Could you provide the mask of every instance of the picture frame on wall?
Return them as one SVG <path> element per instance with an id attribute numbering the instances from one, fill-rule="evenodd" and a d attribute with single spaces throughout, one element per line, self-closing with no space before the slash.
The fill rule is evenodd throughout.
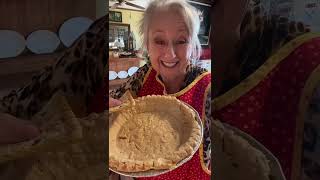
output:
<path id="1" fill-rule="evenodd" d="M 194 1 L 188 1 L 190 5 L 192 5 L 196 9 L 200 19 L 200 28 L 199 32 L 198 37 L 202 46 L 207 46 L 209 45 L 210 33 L 210 27 L 211 29 L 210 20 L 210 13 L 211 5 Z"/>
<path id="2" fill-rule="evenodd" d="M 120 12 L 114 11 L 110 11 L 109 14 L 109 21 L 118 22 L 122 22 L 122 13 Z"/>
<path id="3" fill-rule="evenodd" d="M 128 50 L 129 48 L 129 38 L 131 30 L 130 29 L 130 24 L 119 23 L 111 22 L 110 21 L 109 26 L 109 50 L 115 50 L 110 46 L 113 46 L 112 43 L 110 44 L 110 42 L 111 42 L 115 43 L 117 41 L 123 43 L 123 49 Z"/>

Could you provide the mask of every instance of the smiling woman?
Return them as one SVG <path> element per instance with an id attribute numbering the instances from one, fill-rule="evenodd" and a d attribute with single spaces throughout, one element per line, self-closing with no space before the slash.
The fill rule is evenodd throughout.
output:
<path id="1" fill-rule="evenodd" d="M 138 97 L 150 95 L 165 95 L 174 96 L 178 99 L 192 106 L 200 115 L 205 127 L 203 143 L 198 151 L 189 162 L 178 168 L 168 173 L 148 179 L 203 179 L 201 180 L 210 179 L 211 171 L 211 165 L 210 161 L 211 157 L 211 144 L 209 130 L 211 111 L 211 95 L 210 90 L 211 78 L 211 74 L 204 69 L 191 63 L 199 59 L 201 52 L 201 46 L 198 38 L 199 26 L 200 28 L 199 17 L 195 9 L 185 0 L 153 0 L 148 6 L 141 21 L 140 32 L 143 39 L 143 47 L 148 51 L 148 63 L 142 67 L 124 84 L 119 88 L 114 90 L 109 93 L 109 107 L 115 106 L 114 99 L 118 99 L 123 96 L 125 92 L 130 91 L 134 96 Z M 191 172 L 190 173 L 190 169 L 195 169 Z"/>

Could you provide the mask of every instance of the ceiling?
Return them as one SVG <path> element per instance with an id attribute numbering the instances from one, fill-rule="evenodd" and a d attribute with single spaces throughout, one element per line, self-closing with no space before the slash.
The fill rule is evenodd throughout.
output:
<path id="1" fill-rule="evenodd" d="M 151 1 L 149 0 L 129 0 L 128 2 L 132 3 L 133 4 L 141 6 L 145 8 L 147 7 L 147 4 Z M 117 8 L 122 9 L 126 9 L 135 10 L 142 11 L 141 9 L 126 5 L 124 2 L 123 4 L 120 4 L 122 5 L 117 7 Z M 116 1 L 109 1 L 109 8 L 113 6 L 113 5 L 118 2 Z"/>
<path id="2" fill-rule="evenodd" d="M 148 4 L 151 0 L 128 0 L 128 2 L 129 2 L 136 5 L 146 8 Z M 127 5 L 124 3 L 122 5 L 117 7 L 117 8 L 122 9 L 128 9 L 133 10 L 142 11 L 144 10 Z M 116 0 L 109 0 L 109 8 L 113 6 L 113 5 L 119 1 Z M 193 0 L 199 2 L 206 3 L 210 4 L 210 0 Z"/>

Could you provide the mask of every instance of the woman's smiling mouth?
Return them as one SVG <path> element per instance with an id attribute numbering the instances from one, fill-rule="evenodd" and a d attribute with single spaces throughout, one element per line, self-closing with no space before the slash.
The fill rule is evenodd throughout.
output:
<path id="1" fill-rule="evenodd" d="M 179 62 L 180 61 L 174 62 L 167 62 L 161 61 L 161 63 L 164 67 L 168 68 L 172 68 L 176 66 Z"/>

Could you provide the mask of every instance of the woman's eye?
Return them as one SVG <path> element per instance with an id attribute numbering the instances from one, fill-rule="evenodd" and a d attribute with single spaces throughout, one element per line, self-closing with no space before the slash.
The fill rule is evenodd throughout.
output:
<path id="1" fill-rule="evenodd" d="M 175 44 L 186 44 L 188 42 L 185 40 L 179 40 L 175 42 L 177 43 Z"/>
<path id="2" fill-rule="evenodd" d="M 165 45 L 165 41 L 161 40 L 155 40 L 155 43 L 159 45 Z"/>

